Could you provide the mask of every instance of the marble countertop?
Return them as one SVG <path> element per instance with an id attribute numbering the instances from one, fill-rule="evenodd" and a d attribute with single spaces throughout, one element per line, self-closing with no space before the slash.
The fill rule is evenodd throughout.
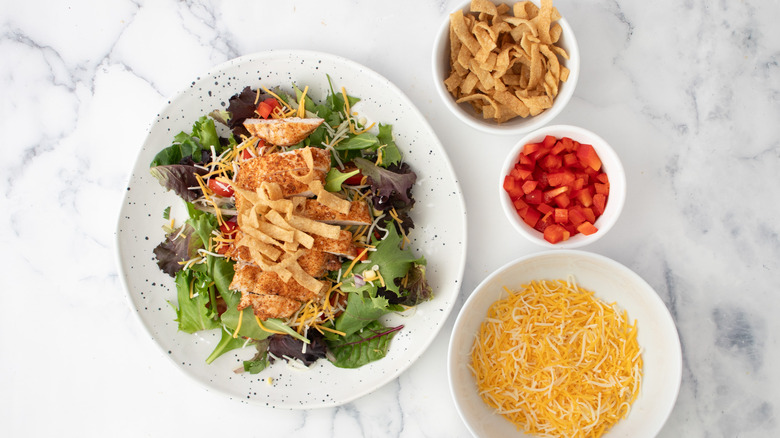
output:
<path id="1" fill-rule="evenodd" d="M 5 436 L 265 436 L 293 433 L 309 436 L 469 437 L 449 395 L 445 367 L 448 338 L 456 313 L 473 288 L 492 271 L 517 257 L 543 250 L 514 233 L 501 214 L 493 182 L 504 157 L 518 137 L 486 135 L 462 124 L 443 106 L 432 85 L 431 50 L 439 24 L 460 2 L 439 0 L 382 2 L 330 1 L 54 1 L 3 2 L 0 77 L 2 147 L 0 205 L 4 314 L 0 321 L 0 417 Z M 308 49 L 343 56 L 379 72 L 402 89 L 427 118 L 448 153 L 462 187 L 468 211 L 468 257 L 458 304 L 429 350 L 403 374 L 375 392 L 340 407 L 305 411 L 276 410 L 240 403 L 196 385 L 163 355 L 138 321 L 122 287 L 115 258 L 115 228 L 129 173 L 152 120 L 168 99 L 202 73 L 230 58 L 271 49 Z M 659 437 L 764 437 L 780 435 L 780 381 L 771 364 L 780 359 L 777 281 L 780 277 L 780 31 L 780 3 L 768 1 L 713 2 L 614 2 L 557 0 L 556 5 L 577 33 L 583 67 L 573 99 L 555 122 L 578 125 L 598 133 L 614 146 L 624 162 L 629 190 L 623 215 L 607 236 L 584 249 L 607 256 L 631 268 L 655 288 L 676 322 L 682 347 L 683 373 L 678 401 Z"/>

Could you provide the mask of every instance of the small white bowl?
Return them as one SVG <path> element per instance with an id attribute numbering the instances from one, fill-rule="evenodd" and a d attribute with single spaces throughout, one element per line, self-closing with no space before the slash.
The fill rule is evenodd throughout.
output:
<path id="1" fill-rule="evenodd" d="M 449 53 L 450 49 L 449 34 L 450 19 L 448 13 L 435 39 L 432 56 L 432 70 L 435 87 L 446 107 L 465 123 L 481 131 L 493 134 L 512 135 L 523 134 L 534 130 L 551 122 L 567 105 L 575 90 L 580 70 L 580 56 L 574 32 L 564 17 L 557 21 L 563 30 L 558 45 L 565 49 L 570 58 L 563 63 L 570 71 L 567 81 L 560 84 L 559 92 L 554 101 L 552 107 L 535 116 L 531 116 L 524 118 L 518 117 L 500 124 L 493 120 L 483 118 L 481 114 L 476 113 L 468 102 L 459 104 L 446 88 L 443 81 L 450 75 L 450 66 Z M 469 12 L 471 1 L 465 1 L 461 7 L 452 10 L 462 9 L 465 13 Z M 511 5 L 515 2 L 493 1 L 497 4 L 506 3 Z M 533 0 L 535 4 L 539 5 L 539 0 Z"/>
<path id="2" fill-rule="evenodd" d="M 548 248 L 569 249 L 577 248 L 594 242 L 604 236 L 616 222 L 622 211 L 625 202 L 626 190 L 626 178 L 622 164 L 616 152 L 606 141 L 594 133 L 579 127 L 567 125 L 552 125 L 537 130 L 524 136 L 509 152 L 501 169 L 498 187 L 501 206 L 507 218 L 515 229 L 530 241 Z M 602 162 L 602 168 L 609 178 L 610 190 L 604 213 L 598 218 L 594 224 L 598 231 L 590 235 L 579 233 L 572 236 L 567 240 L 553 244 L 545 240 L 542 233 L 531 227 L 519 216 L 509 196 L 503 188 L 504 177 L 512 170 L 524 146 L 529 143 L 536 143 L 542 141 L 548 134 L 558 138 L 569 137 L 581 143 L 591 144 Z"/>
<path id="3" fill-rule="evenodd" d="M 515 290 L 535 280 L 565 279 L 570 276 L 583 288 L 593 291 L 595 296 L 626 311 L 629 319 L 637 322 L 637 339 L 643 354 L 643 373 L 640 391 L 627 418 L 622 419 L 605 434 L 604 438 L 629 437 L 633 438 L 654 437 L 665 423 L 675 404 L 681 382 L 682 360 L 679 338 L 673 319 L 657 293 L 640 276 L 621 264 L 604 256 L 577 250 L 548 251 L 518 259 L 505 265 L 489 276 L 473 291 L 458 314 L 451 335 L 448 352 L 448 377 L 451 393 L 460 416 L 474 437 L 524 437 L 528 436 L 484 403 L 477 391 L 476 381 L 469 367 L 471 348 L 489 307 L 497 300 L 506 297 L 503 287 Z"/>

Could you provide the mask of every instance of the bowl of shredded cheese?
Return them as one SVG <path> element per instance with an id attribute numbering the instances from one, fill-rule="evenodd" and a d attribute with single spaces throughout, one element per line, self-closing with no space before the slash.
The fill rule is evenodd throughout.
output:
<path id="1" fill-rule="evenodd" d="M 448 376 L 452 395 L 461 418 L 475 437 L 507 436 L 628 437 L 654 437 L 665 423 L 676 401 L 681 378 L 682 362 L 679 339 L 674 322 L 662 300 L 648 283 L 622 264 L 603 256 L 579 250 L 561 250 L 535 254 L 512 261 L 489 276 L 472 292 L 458 315 L 451 336 L 448 354 Z"/>

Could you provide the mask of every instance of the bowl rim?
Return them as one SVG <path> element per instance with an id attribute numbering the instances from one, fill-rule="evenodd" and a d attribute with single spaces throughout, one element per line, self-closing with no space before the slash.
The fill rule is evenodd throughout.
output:
<path id="1" fill-rule="evenodd" d="M 464 322 L 475 302 L 488 292 L 487 286 L 497 277 L 521 264 L 531 263 L 537 259 L 552 257 L 570 257 L 585 259 L 605 265 L 624 274 L 647 293 L 642 295 L 654 309 L 662 320 L 660 330 L 666 330 L 668 336 L 664 338 L 671 356 L 664 356 L 664 362 L 671 372 L 664 376 L 674 379 L 664 395 L 663 410 L 653 409 L 654 430 L 643 430 L 648 437 L 655 436 L 668 420 L 673 410 L 681 388 L 683 360 L 679 333 L 671 313 L 653 287 L 640 275 L 614 259 L 592 252 L 576 249 L 566 249 L 557 251 L 544 251 L 515 258 L 496 269 L 481 281 L 471 292 L 458 312 L 450 334 L 447 352 L 447 377 L 450 394 L 461 420 L 474 437 L 480 437 L 471 415 L 467 414 L 465 402 L 458 396 L 455 383 L 457 362 L 456 351 L 458 339 L 467 336 L 473 340 L 474 334 L 465 332 Z M 504 296 L 503 292 L 490 301 L 491 304 Z M 520 430 L 517 437 L 529 436 Z M 645 387 L 644 370 L 642 386 Z M 497 413 L 493 420 L 501 418 Z M 627 420 L 623 418 L 618 424 Z M 594 291 L 598 297 L 600 292 Z M 479 318 L 480 323 L 485 318 Z M 621 306 L 620 300 L 616 305 Z"/>
<path id="2" fill-rule="evenodd" d="M 579 248 L 593 243 L 605 236 L 614 226 L 622 212 L 625 203 L 627 188 L 627 182 L 624 168 L 617 152 L 607 141 L 597 134 L 581 126 L 559 124 L 545 126 L 527 134 L 518 140 L 508 153 L 501 167 L 498 184 L 499 196 L 499 202 L 506 217 L 514 229 L 530 241 L 547 248 L 560 249 L 570 249 Z M 586 142 L 593 145 L 602 161 L 605 171 L 608 175 L 610 183 L 610 192 L 605 211 L 596 221 L 597 232 L 589 236 L 580 233 L 567 240 L 553 244 L 545 240 L 541 233 L 527 225 L 518 215 L 503 187 L 504 178 L 517 161 L 517 157 L 525 144 L 539 141 L 547 135 L 552 135 L 557 132 L 562 133 L 555 137 L 568 136 L 580 141 L 578 138 L 587 140 Z"/>
<path id="3" fill-rule="evenodd" d="M 501 124 L 489 120 L 483 119 L 464 104 L 457 104 L 443 82 L 449 73 L 449 60 L 447 54 L 449 35 L 450 14 L 457 10 L 467 10 L 472 2 L 468 0 L 447 12 L 435 36 L 432 53 L 432 73 L 435 89 L 447 108 L 460 120 L 473 128 L 487 133 L 505 135 L 516 135 L 530 132 L 549 123 L 565 109 L 575 92 L 580 72 L 580 53 L 574 30 L 563 15 L 558 21 L 562 28 L 561 38 L 564 42 L 569 57 L 565 65 L 569 70 L 569 76 L 566 82 L 561 84 L 561 90 L 554 100 L 552 107 L 547 109 L 538 115 L 526 118 L 517 118 Z M 509 3 L 501 0 L 491 0 L 494 4 Z M 538 6 L 540 0 L 531 0 Z"/>

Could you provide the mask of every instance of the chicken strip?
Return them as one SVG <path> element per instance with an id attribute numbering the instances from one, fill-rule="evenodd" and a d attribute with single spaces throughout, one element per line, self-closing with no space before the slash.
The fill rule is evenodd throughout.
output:
<path id="1" fill-rule="evenodd" d="M 230 286 L 230 290 L 237 290 L 243 293 L 250 293 L 264 295 L 276 295 L 302 302 L 306 302 L 319 296 L 323 293 L 326 287 L 326 283 L 322 281 L 322 288 L 317 291 L 311 291 L 302 286 L 294 279 L 284 282 L 275 272 L 264 271 L 259 267 L 252 265 L 243 264 L 236 267 L 234 276 Z"/>
<path id="2" fill-rule="evenodd" d="M 293 299 L 277 295 L 256 294 L 249 292 L 242 292 L 242 297 L 237 307 L 239 311 L 249 307 L 253 308 L 253 312 L 260 320 L 266 320 L 272 318 L 287 318 L 294 314 L 301 306 L 301 302 Z"/>
<path id="3" fill-rule="evenodd" d="M 345 214 L 340 213 L 319 202 L 314 199 L 308 199 L 300 205 L 296 214 L 321 222 L 329 224 L 345 226 L 358 225 L 370 225 L 372 221 L 368 205 L 365 201 L 351 201 L 349 212 Z"/>
<path id="4" fill-rule="evenodd" d="M 295 145 L 299 143 L 307 137 L 318 127 L 324 122 L 324 119 L 318 118 L 307 118 L 289 117 L 291 118 L 269 119 L 248 119 L 243 122 L 244 127 L 254 136 L 261 138 L 268 144 L 286 147 Z"/>

